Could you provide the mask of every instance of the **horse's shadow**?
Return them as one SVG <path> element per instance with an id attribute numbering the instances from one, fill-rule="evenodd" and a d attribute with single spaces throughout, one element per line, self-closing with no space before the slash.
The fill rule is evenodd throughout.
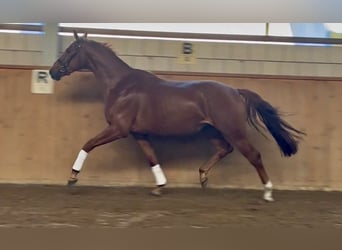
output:
<path id="1" fill-rule="evenodd" d="M 101 86 L 102 85 L 98 84 L 93 74 L 88 72 L 77 72 L 73 74 L 62 79 L 60 82 L 56 83 L 56 95 L 58 101 L 68 103 L 72 102 L 81 103 L 98 103 L 103 102 L 103 96 Z"/>
<path id="2" fill-rule="evenodd" d="M 173 161 L 177 162 L 181 159 L 184 161 L 193 160 L 195 154 L 197 160 L 199 159 L 203 161 L 207 160 L 212 154 L 214 152 L 212 147 L 208 140 L 202 132 L 197 134 L 184 136 L 168 136 L 164 137 L 154 136 L 150 136 L 151 141 L 158 156 L 158 158 L 164 162 L 172 163 Z"/>

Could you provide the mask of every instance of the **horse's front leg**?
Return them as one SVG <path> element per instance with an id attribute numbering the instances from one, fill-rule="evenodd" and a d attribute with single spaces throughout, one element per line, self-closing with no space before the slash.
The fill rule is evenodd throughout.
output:
<path id="1" fill-rule="evenodd" d="M 84 162 L 88 155 L 90 151 L 99 146 L 112 142 L 116 140 L 127 136 L 129 134 L 124 132 L 116 127 L 111 125 L 104 130 L 96 136 L 88 141 L 82 148 L 79 153 L 72 167 L 72 172 L 70 177 L 68 181 L 68 185 L 74 185 L 78 180 L 77 176 L 80 172 L 84 163 Z"/>
<path id="2" fill-rule="evenodd" d="M 160 165 L 147 135 L 132 133 L 133 136 L 136 140 L 141 148 L 147 159 L 151 168 L 151 170 L 155 178 L 156 186 L 157 187 L 152 190 L 151 194 L 156 196 L 160 196 L 162 193 L 162 188 L 166 185 L 167 181 L 162 169 Z"/>

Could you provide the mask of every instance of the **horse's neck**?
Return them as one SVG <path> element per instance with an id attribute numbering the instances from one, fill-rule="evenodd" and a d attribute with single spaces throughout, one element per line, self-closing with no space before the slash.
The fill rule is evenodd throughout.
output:
<path id="1" fill-rule="evenodd" d="M 88 55 L 89 61 L 89 68 L 94 74 L 98 82 L 103 85 L 104 91 L 111 89 L 115 88 L 115 87 L 119 81 L 133 70 L 131 67 L 130 67 L 114 54 L 112 55 L 96 53 L 92 52 L 94 53 Z"/>

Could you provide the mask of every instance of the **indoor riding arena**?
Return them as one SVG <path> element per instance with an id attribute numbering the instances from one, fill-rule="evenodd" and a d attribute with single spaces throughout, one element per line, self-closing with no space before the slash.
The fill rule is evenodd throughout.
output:
<path id="1" fill-rule="evenodd" d="M 172 32 L 165 28 L 153 31 L 132 25 L 121 28 L 114 25 L 101 27 L 72 24 L 0 24 L 0 89 L 0 153 L 0 228 L 237 228 L 243 226 L 252 227 L 317 228 L 325 227 L 342 228 L 342 47 L 342 28 L 322 23 L 314 23 L 326 29 L 327 37 L 304 37 L 298 30 L 310 29 L 309 24 L 253 24 L 252 30 L 260 30 L 267 33 L 250 34 L 246 23 L 241 29 L 241 34 L 229 33 L 231 24 L 219 24 L 227 27 L 214 34 L 215 28 L 207 24 L 212 34 L 203 34 L 206 27 L 186 27 L 191 24 L 183 24 L 182 33 Z M 246 121 L 248 137 L 253 146 L 260 152 L 266 171 L 272 182 L 274 203 L 263 201 L 264 187 L 255 168 L 236 148 L 213 167 L 208 176 L 208 182 L 202 188 L 199 177 L 199 168 L 214 155 L 214 148 L 202 133 L 180 136 L 151 136 L 151 142 L 167 180 L 160 196 L 150 194 L 156 185 L 149 163 L 132 135 L 98 147 L 89 153 L 75 185 L 67 185 L 73 165 L 83 145 L 107 126 L 104 110 L 103 86 L 90 70 L 79 70 L 56 81 L 50 78 L 49 69 L 74 40 L 74 28 L 80 37 L 87 31 L 87 39 L 107 44 L 128 66 L 148 71 L 164 79 L 183 81 L 214 80 L 235 88 L 254 91 L 279 111 L 285 121 L 306 134 L 299 140 L 298 152 L 290 157 L 284 157 L 272 136 L 266 129 L 259 132 Z M 283 29 L 289 33 L 278 40 L 280 36 L 272 33 Z M 220 112 L 225 112 L 226 107 L 222 105 Z M 204 30 L 191 34 L 190 30 Z"/>

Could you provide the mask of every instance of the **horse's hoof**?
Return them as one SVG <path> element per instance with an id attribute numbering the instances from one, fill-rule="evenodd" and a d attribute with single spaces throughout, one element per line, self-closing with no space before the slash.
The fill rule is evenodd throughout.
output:
<path id="1" fill-rule="evenodd" d="M 263 197 L 264 201 L 269 202 L 274 202 L 275 200 L 271 197 L 264 197 L 264 199 Z"/>
<path id="2" fill-rule="evenodd" d="M 204 190 L 207 186 L 208 182 L 208 178 L 206 177 L 204 178 L 203 178 L 200 180 L 201 186 Z"/>
<path id="3" fill-rule="evenodd" d="M 208 173 L 200 169 L 199 173 L 199 177 L 201 186 L 203 189 L 207 187 L 208 179 L 207 174 Z"/>
<path id="4" fill-rule="evenodd" d="M 265 195 L 264 193 L 263 199 L 264 201 L 269 202 L 274 202 L 275 201 L 272 196 L 271 194 L 267 193 Z"/>
<path id="5" fill-rule="evenodd" d="M 268 188 L 266 188 L 263 196 L 264 201 L 269 202 L 274 202 L 274 200 L 272 194 L 272 189 Z"/>
<path id="6" fill-rule="evenodd" d="M 154 196 L 160 197 L 162 194 L 161 189 L 163 188 L 159 187 L 156 187 L 158 188 L 153 189 L 150 194 Z"/>
<path id="7" fill-rule="evenodd" d="M 68 181 L 67 186 L 73 186 L 77 183 L 78 179 L 76 178 L 70 178 Z"/>

